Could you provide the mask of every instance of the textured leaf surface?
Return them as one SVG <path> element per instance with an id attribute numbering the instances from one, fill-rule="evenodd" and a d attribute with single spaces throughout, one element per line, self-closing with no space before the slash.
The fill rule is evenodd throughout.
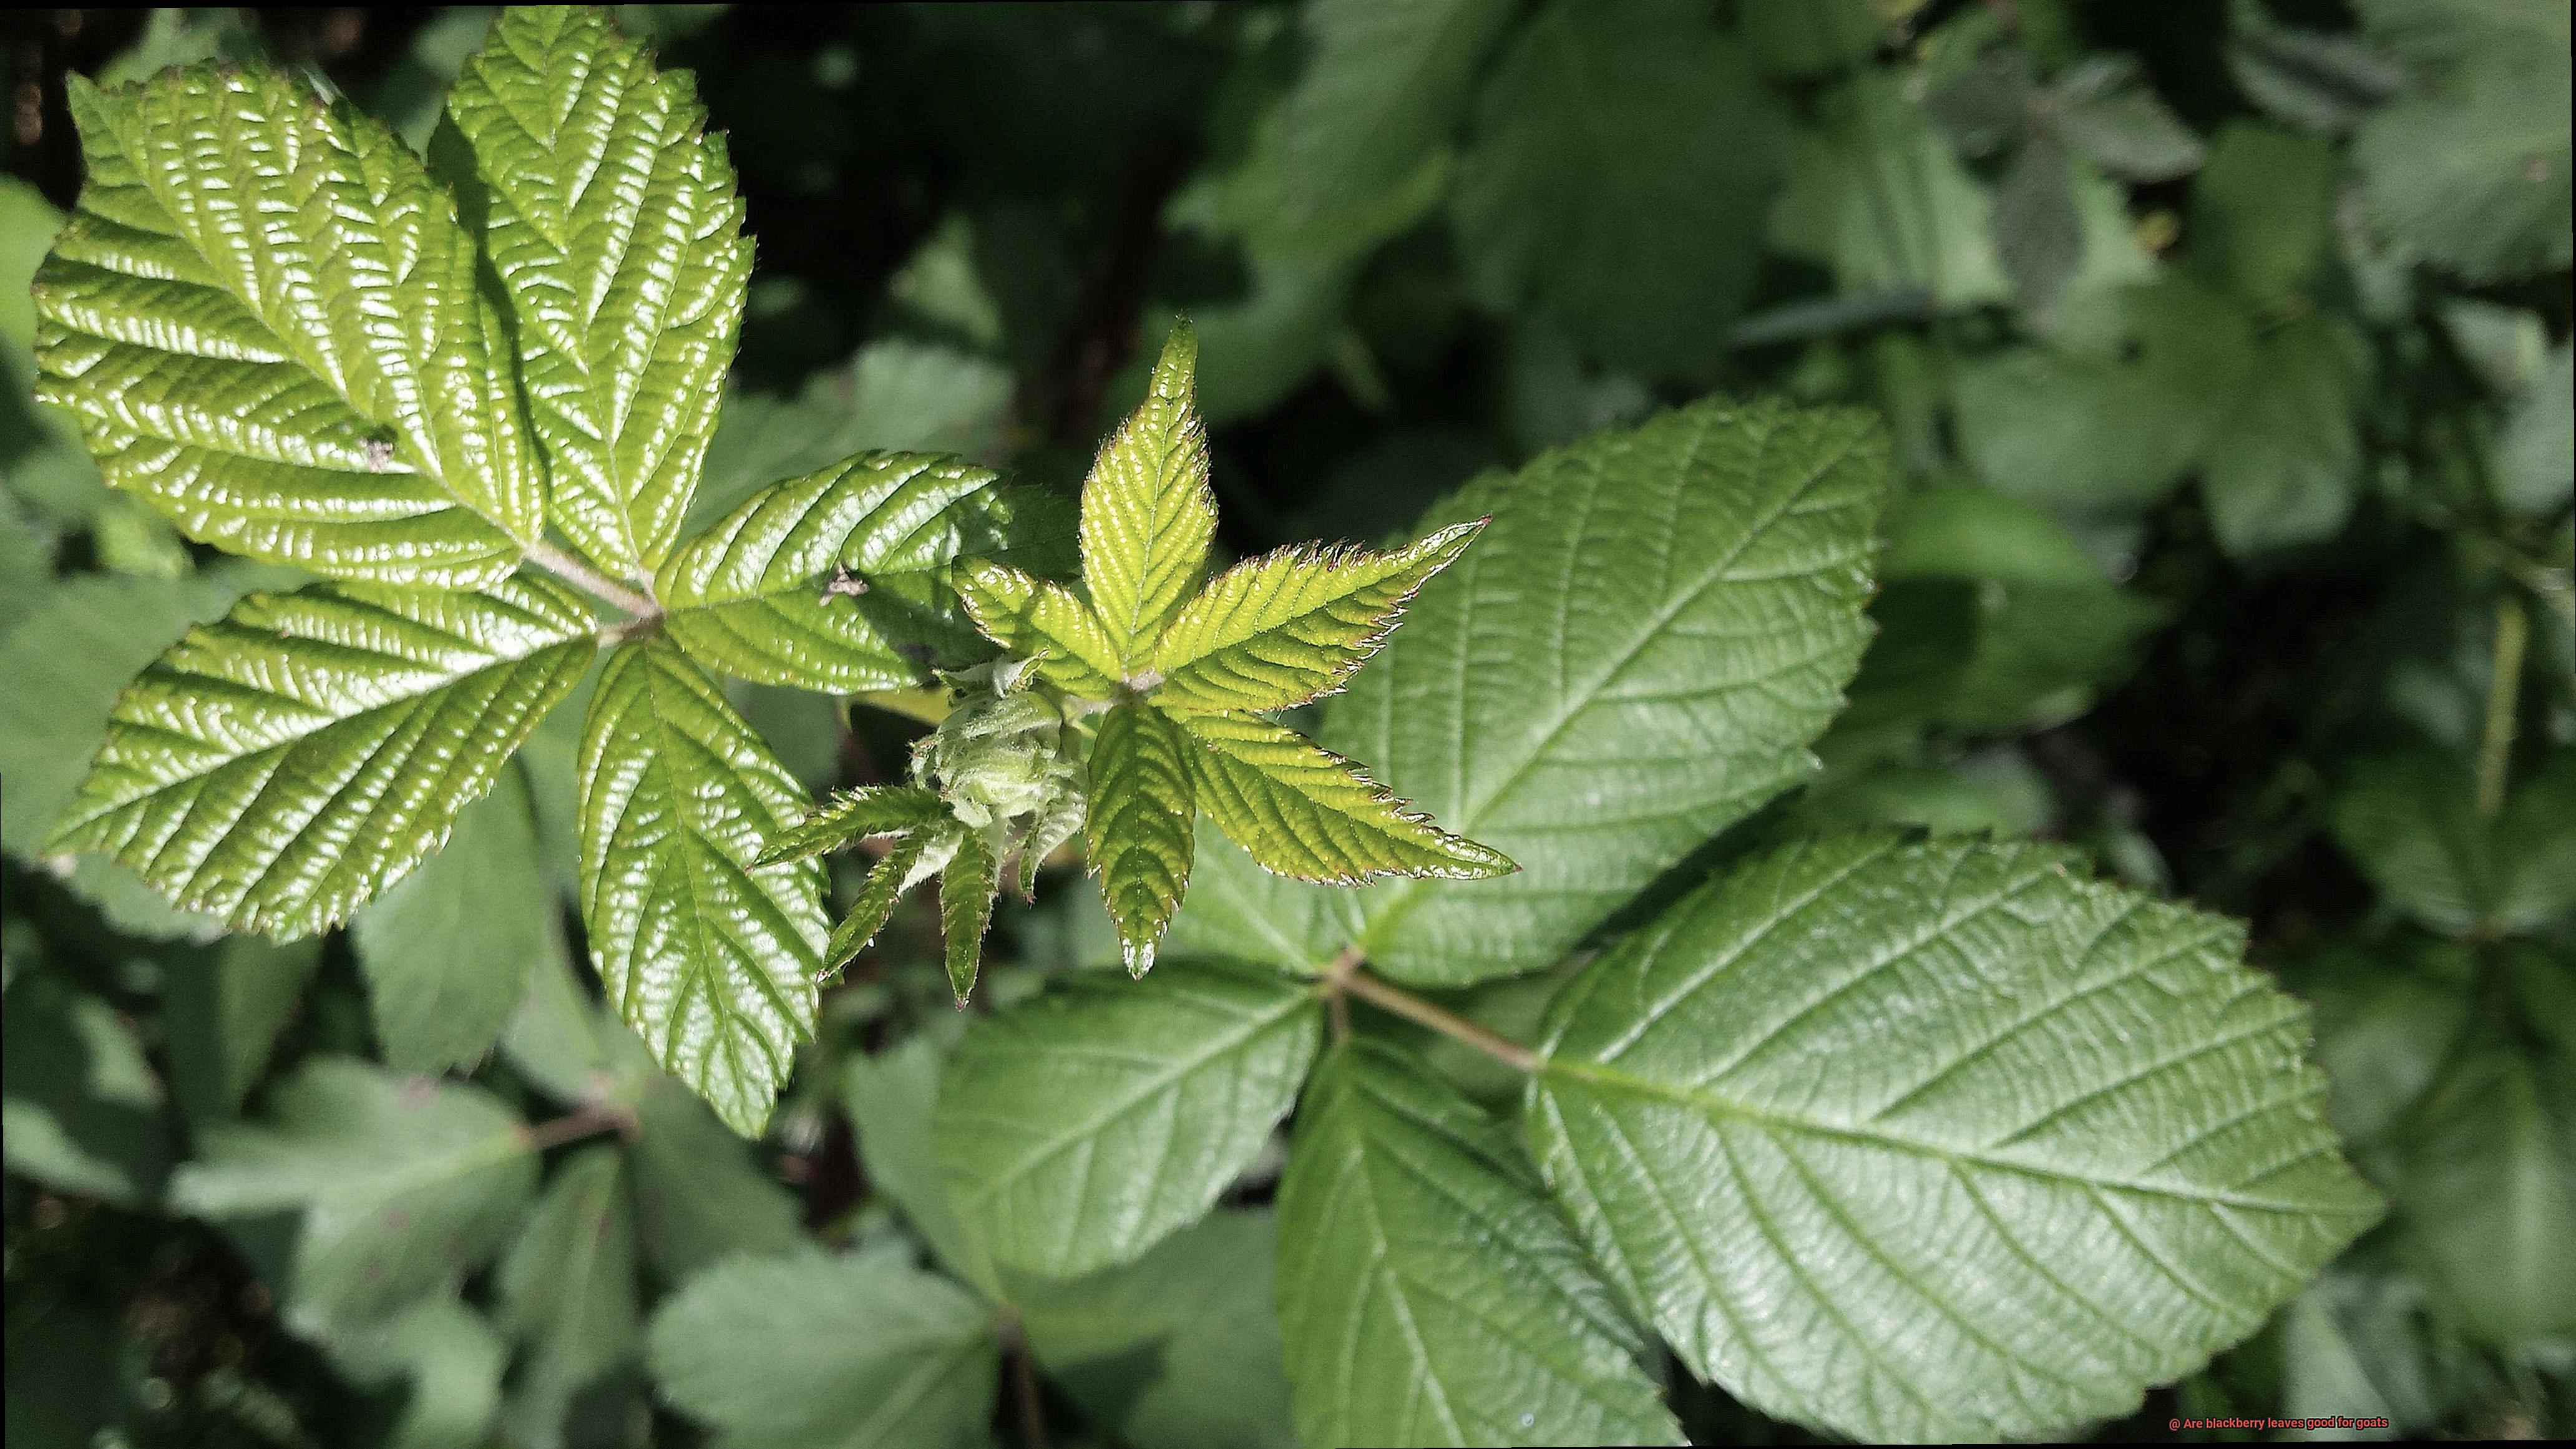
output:
<path id="1" fill-rule="evenodd" d="M 1300 1437 L 1306 1444 L 1685 1443 L 1635 1359 L 1643 1342 L 1583 1261 L 1582 1250 L 1550 1207 L 1511 1136 L 1446 1085 L 1383 1048 L 1361 1043 L 1338 1051 L 1318 1073 L 1300 1119 L 1280 1197 L 1279 1312 Z"/>
<path id="2" fill-rule="evenodd" d="M 940 902 L 944 963 L 954 997 L 961 1004 L 967 1000 L 975 983 L 983 936 L 990 921 L 999 886 L 998 862 L 980 832 L 962 832 L 955 852 L 941 874 Z"/>
<path id="3" fill-rule="evenodd" d="M 316 585 L 289 595 L 251 594 L 220 622 L 193 630 L 125 689 L 91 773 L 55 827 L 49 849 L 104 852 L 132 867 L 179 906 L 286 939 L 332 926 L 442 845 L 459 809 L 489 790 L 510 753 L 578 681 L 592 654 L 593 618 L 575 593 L 541 578 L 518 576 L 477 592 L 440 593 L 361 583 Z"/>
<path id="4" fill-rule="evenodd" d="M 961 1287 L 911 1266 L 900 1252 L 879 1251 L 828 1259 L 806 1251 L 782 1258 L 734 1260 L 700 1276 L 656 1312 L 651 1331 L 651 1364 L 664 1394 L 684 1412 L 715 1427 L 718 1449 L 961 1449 L 986 1443 L 1000 1357 L 988 1310 Z"/>
<path id="5" fill-rule="evenodd" d="M 1449 511 L 1493 516 L 1475 548 L 1415 598 L 1402 628 L 1326 714 L 1319 742 L 1358 762 L 1450 830 L 1502 852 L 1523 869 L 1500 881 L 1393 880 L 1366 888 L 1363 951 L 1392 976 L 1425 984 L 1466 982 L 1548 964 L 1684 854 L 1812 771 L 1807 745 L 1836 712 L 1865 642 L 1872 528 L 1889 476 L 1882 433 L 1861 414 L 1710 401 L 1664 414 L 1633 430 L 1603 433 L 1454 499 Z"/>
<path id="6" fill-rule="evenodd" d="M 641 1342 L 635 1214 L 620 1152 L 611 1146 L 585 1147 L 556 1172 L 497 1273 L 501 1327 L 528 1349 L 509 1415 L 520 1438 L 539 1443 L 559 1441 L 574 1394 L 634 1354 Z"/>
<path id="7" fill-rule="evenodd" d="M 959 587 L 963 602 L 984 633 L 1016 656 L 1039 658 L 1039 672 L 1058 686 L 1078 696 L 1103 700 L 1113 695 L 1125 673 L 1120 653 L 1091 607 L 1070 589 L 998 563 L 978 559 L 960 571 Z"/>
<path id="8" fill-rule="evenodd" d="M 939 1154 L 951 1201 L 1003 1263 L 1061 1278 L 1133 1258 L 1165 1236 L 1204 1215 L 1289 1109 L 1321 1035 L 1321 1008 L 1311 992 L 1292 980 L 1247 969 L 1180 962 L 1136 983 L 1100 971 L 1070 974 L 1034 1000 L 976 1021 L 947 1066 L 938 1111 Z"/>
<path id="9" fill-rule="evenodd" d="M 1290 708 L 1337 689 L 1381 646 L 1400 619 L 1404 605 L 1427 580 L 1454 561 L 1479 532 L 1481 522 L 1450 527 L 1399 551 L 1283 549 L 1224 572 L 1182 608 L 1153 649 L 1150 668 L 1162 677 L 1152 694 L 1158 705 L 1176 709 L 1259 712 Z"/>
<path id="10" fill-rule="evenodd" d="M 1198 350 L 1195 334 L 1185 321 L 1175 326 L 1153 371 L 1145 400 L 1104 444 L 1083 487 L 1079 534 L 1082 575 L 1107 638 L 1122 663 L 1143 664 L 1158 634 L 1198 586 L 1216 521 L 1204 426 L 1190 397 Z"/>
<path id="11" fill-rule="evenodd" d="M 146 499 L 192 537 L 247 555 L 338 576 L 453 586 L 492 584 L 542 530 L 543 481 L 524 431 L 500 317 L 475 288 L 476 253 L 449 197 L 390 130 L 304 85 L 256 68 L 196 66 L 113 92 L 73 83 L 89 177 L 79 209 L 38 274 L 40 396 L 71 409 L 109 481 Z"/>
<path id="12" fill-rule="evenodd" d="M 244 1218 L 300 1209 L 305 1213 L 295 1256 L 293 1314 L 306 1331 L 378 1321 L 458 1280 L 498 1252 L 536 1184 L 536 1156 L 517 1117 L 478 1087 L 402 1079 L 354 1060 L 318 1057 L 273 1090 L 266 1124 L 221 1127 L 204 1134 L 200 1157 L 174 1177 L 170 1199 L 178 1210 L 215 1219 Z"/>
<path id="13" fill-rule="evenodd" d="M 2252 1330 L 2379 1215 L 2378 1199 L 2346 1166 L 2323 1115 L 2324 1077 L 2305 1062 L 2307 1011 L 2241 964 L 2234 924 L 2071 876 L 2065 851 L 1879 835 L 1800 846 L 1762 859 L 1686 900 L 1574 980 L 1551 1013 L 1527 1118 L 1544 1171 L 1609 1277 L 1694 1370 L 1764 1411 L 1868 1439 L 1978 1439 L 2022 1435 L 2132 1410 L 2146 1386 L 2179 1377 Z"/>
<path id="14" fill-rule="evenodd" d="M 874 939 L 890 919 L 916 865 L 921 861 L 934 837 L 931 832 L 919 831 L 896 838 L 886 856 L 870 870 L 851 906 L 828 938 L 821 968 L 828 974 L 844 970 Z"/>
<path id="15" fill-rule="evenodd" d="M 514 772 L 493 793 L 465 807 L 448 844 L 425 864 L 356 914 L 350 928 L 386 1063 L 398 1071 L 432 1073 L 474 1063 L 488 1051 L 526 995 L 532 967 L 564 950 L 557 921 L 561 906 L 557 885 L 541 856 L 522 779 Z"/>
<path id="16" fill-rule="evenodd" d="M 673 646 L 658 640 L 624 646 L 612 654 L 593 697 L 582 743 L 580 820 L 583 912 L 606 993 L 661 1065 L 708 1099 L 727 1123 L 746 1136 L 757 1136 L 791 1067 L 793 1045 L 811 1035 L 816 1007 L 814 979 L 828 927 L 820 905 L 821 868 L 811 860 L 754 867 L 763 843 L 788 828 L 801 812 L 805 795 L 708 679 Z"/>
<path id="17" fill-rule="evenodd" d="M 1089 760 L 1088 866 L 1100 883 L 1103 899 L 1119 931 L 1123 954 L 1130 973 L 1141 976 L 1151 969 L 1161 937 L 1186 888 L 1194 850 L 1194 812 L 1190 754 L 1194 748 L 1176 724 L 1149 706 L 1129 700 L 1105 714 Z"/>
<path id="18" fill-rule="evenodd" d="M 836 792 L 829 800 L 811 810 L 801 821 L 769 842 L 757 860 L 763 866 L 852 847 L 862 839 L 907 831 L 934 821 L 945 811 L 935 793 L 919 786 L 866 786 Z"/>
<path id="19" fill-rule="evenodd" d="M 751 243 L 740 235 L 743 211 L 723 145 L 703 134 L 704 114 L 687 73 L 659 74 L 641 47 L 620 37 L 597 7 L 505 7 L 448 97 L 448 118 L 471 151 L 481 241 L 510 301 L 532 423 L 551 464 L 550 518 L 581 551 L 612 572 L 630 577 L 658 566 L 676 542 L 697 478 L 734 348 L 751 265 Z"/>
<path id="20" fill-rule="evenodd" d="M 956 618 L 957 599 L 945 575 L 962 550 L 998 547 L 1005 508 L 991 471 L 919 453 L 870 453 L 762 490 L 668 558 L 657 580 L 670 635 L 693 655 L 724 672 L 762 683 L 835 693 L 917 686 L 926 678 L 923 661 L 904 651 L 925 648 L 950 661 L 983 646 Z"/>
<path id="21" fill-rule="evenodd" d="M 1177 721 L 1196 747 L 1189 756 L 1196 804 L 1265 869 L 1297 880 L 1352 885 L 1389 873 L 1476 879 L 1508 873 L 1515 867 L 1498 852 L 1440 830 L 1351 764 L 1283 726 L 1241 714 L 1192 714 Z"/>

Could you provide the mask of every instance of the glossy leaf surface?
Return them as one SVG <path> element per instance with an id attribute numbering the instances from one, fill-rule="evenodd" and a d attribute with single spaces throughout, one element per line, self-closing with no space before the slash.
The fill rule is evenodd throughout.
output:
<path id="1" fill-rule="evenodd" d="M 1089 761 L 1088 863 L 1119 932 L 1123 954 L 1130 973 L 1141 977 L 1152 967 L 1161 937 L 1187 886 L 1194 848 L 1194 812 L 1189 743 L 1177 724 L 1149 706 L 1129 700 L 1113 707 L 1103 718 Z"/>
<path id="2" fill-rule="evenodd" d="M 1110 643 L 1124 663 L 1142 665 L 1161 630 L 1198 586 L 1215 525 L 1215 502 L 1209 487 L 1205 428 L 1190 397 L 1197 358 L 1196 335 L 1185 322 L 1175 326 L 1154 369 L 1145 401 L 1104 444 L 1083 489 L 1079 534 L 1082 575 Z"/>
<path id="3" fill-rule="evenodd" d="M 1283 726 L 1242 714 L 1188 714 L 1176 721 L 1195 748 L 1189 755 L 1195 803 L 1264 870 L 1299 880 L 1352 886 L 1384 873 L 1478 879 L 1509 873 L 1515 866 L 1497 851 L 1445 832 L 1378 785 L 1355 766 Z"/>

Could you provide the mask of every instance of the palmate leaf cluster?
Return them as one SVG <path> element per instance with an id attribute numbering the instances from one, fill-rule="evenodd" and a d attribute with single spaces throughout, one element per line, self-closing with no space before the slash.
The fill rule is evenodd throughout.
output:
<path id="1" fill-rule="evenodd" d="M 2385 1414 L 2411 1434 L 2563 1432 L 2576 1267 L 2568 650 L 2563 8 L 2512 1 L 2137 13 L 2102 7 L 1314 0 L 1292 6 L 620 10 L 706 90 L 588 11 L 366 18 L 367 47 L 325 62 L 365 115 L 300 70 L 168 168 L 179 218 L 249 158 L 299 147 L 243 244 L 306 249 L 209 274 L 123 233 L 157 173 L 118 171 L 65 245 L 149 275 L 85 279 L 95 389 L 30 367 L 74 329 L 0 295 L 0 357 L 57 402 L 0 401 L 0 673 L 12 1439 L 443 1446 L 1525 1443 L 2154 1435 L 2170 1416 Z M 8 152 L 62 202 L 81 180 L 55 77 L 105 36 L 138 36 L 80 107 L 125 106 L 171 63 L 271 84 L 262 54 L 335 55 L 319 13 L 102 19 L 34 61 L 47 148 Z M 65 219 L 0 179 L 0 272 L 14 295 Z M 477 307 L 456 305 L 428 219 L 443 193 L 475 266 Z M 49 847 L 48 827 L 90 808 L 119 855 Z"/>

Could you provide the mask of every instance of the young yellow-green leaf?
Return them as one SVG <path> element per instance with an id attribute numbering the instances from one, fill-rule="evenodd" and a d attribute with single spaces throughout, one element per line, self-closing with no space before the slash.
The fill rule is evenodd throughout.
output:
<path id="1" fill-rule="evenodd" d="M 596 7 L 505 7 L 448 97 L 448 118 L 471 152 L 470 212 L 511 307 L 532 422 L 551 464 L 550 518 L 585 555 L 621 577 L 649 573 L 675 545 L 710 437 L 745 298 L 753 249 L 740 233 L 743 209 L 723 144 L 703 133 L 704 115 L 687 72 L 659 73 L 642 47 L 619 36 Z"/>
<path id="2" fill-rule="evenodd" d="M 1191 397 L 1197 353 L 1196 334 L 1185 320 L 1176 324 L 1153 371 L 1146 399 L 1103 446 L 1082 491 L 1079 530 L 1082 576 L 1124 676 L 1144 665 L 1160 632 L 1197 587 L 1215 527 L 1205 430 Z"/>
<path id="3" fill-rule="evenodd" d="M 1485 524 L 1481 520 L 1446 528 L 1401 550 L 1386 554 L 1358 548 L 1323 550 L 1291 547 L 1229 569 L 1185 605 L 1154 647 L 1149 668 L 1162 677 L 1150 697 L 1168 709 L 1258 712 L 1294 707 L 1338 688 L 1377 650 L 1400 620 L 1405 604 L 1424 583 L 1456 559 Z"/>
<path id="4" fill-rule="evenodd" d="M 737 1133 L 758 1136 L 791 1067 L 793 1046 L 811 1034 L 817 1005 L 814 980 L 828 928 L 820 899 L 822 868 L 813 860 L 755 866 L 762 844 L 788 828 L 802 808 L 805 794 L 706 676 L 672 644 L 657 639 L 624 645 L 611 655 L 593 696 L 580 748 L 582 912 L 607 995 L 663 1067 L 706 1098 Z"/>
<path id="5" fill-rule="evenodd" d="M 70 409 L 110 483 L 143 497 L 192 537 L 250 556 L 341 577 L 453 587 L 487 586 L 507 574 L 543 526 L 544 484 L 524 427 L 502 319 L 475 286 L 476 253 L 450 198 L 391 131 L 302 83 L 253 67 L 198 65 L 112 92 L 71 81 L 89 175 L 79 208 L 37 275 L 39 396 Z"/>
<path id="6" fill-rule="evenodd" d="M 1279 1315 L 1300 1438 L 1307 1444 L 1679 1444 L 1685 1441 L 1636 1359 L 1644 1344 L 1590 1268 L 1508 1133 L 1450 1087 L 1385 1048 L 1359 1041 L 1336 1052 L 1317 1073 L 1302 1110 L 1280 1193 Z"/>
<path id="7" fill-rule="evenodd" d="M 1068 588 L 1000 563 L 980 559 L 967 562 L 958 572 L 957 587 L 966 608 L 985 635 L 1015 655 L 1037 659 L 1040 673 L 1067 692 L 1086 698 L 1105 699 L 1115 694 L 1125 671 L 1119 650 L 1090 606 Z"/>
<path id="8" fill-rule="evenodd" d="M 1355 885 L 1377 875 L 1398 874 L 1477 879 L 1509 873 L 1517 867 L 1499 852 L 1440 830 L 1353 765 L 1283 726 L 1242 714 L 1184 714 L 1176 720 L 1197 747 L 1190 755 L 1196 804 L 1266 870 L 1305 881 Z"/>
<path id="9" fill-rule="evenodd" d="M 998 894 L 998 863 L 980 831 L 962 831 L 957 849 L 942 872 L 940 899 L 946 969 L 954 996 L 961 1005 L 967 1001 L 976 979 L 982 941 Z"/>
<path id="10" fill-rule="evenodd" d="M 1189 754 L 1195 749 L 1171 720 L 1145 705 L 1129 699 L 1104 714 L 1089 762 L 1089 809 L 1086 838 L 1089 865 L 1120 936 L 1123 957 L 1131 974 L 1141 976 L 1151 969 L 1160 938 L 1185 891 L 1193 854 L 1195 814 Z"/>
<path id="11" fill-rule="evenodd" d="M 594 618 L 573 592 L 541 578 L 514 575 L 480 592 L 443 593 L 359 583 L 313 585 L 289 595 L 250 594 L 221 621 L 194 629 L 137 678 L 117 701 L 98 760 L 49 837 L 49 851 L 110 853 L 179 905 L 287 940 L 327 929 L 439 848 L 462 806 L 488 791 L 509 755 L 575 686 L 593 654 Z"/>
<path id="12" fill-rule="evenodd" d="M 1031 1000 L 974 1021 L 943 1074 L 937 1117 L 942 1176 L 956 1215 L 976 1231 L 996 1261 L 1053 1277 L 1068 1277 L 1131 1259 L 1207 1212 L 1228 1183 L 1248 1165 L 1293 1103 L 1322 1033 L 1322 1009 L 1310 985 L 1258 969 L 1181 961 L 1138 983 L 1101 971 L 1069 973 Z"/>
<path id="13" fill-rule="evenodd" d="M 918 786 L 879 786 L 859 787 L 841 791 L 810 811 L 796 826 L 771 840 L 754 864 L 767 866 L 846 848 L 865 838 L 905 832 L 935 821 L 946 812 L 934 792 Z"/>
<path id="14" fill-rule="evenodd" d="M 1543 1170 L 1603 1269 L 1693 1370 L 1763 1411 L 1871 1441 L 2017 1438 L 2132 1411 L 2145 1387 L 2182 1376 L 2255 1328 L 2381 1213 L 2378 1198 L 2345 1164 L 2323 1112 L 2325 1078 L 2305 1061 L 2308 1011 L 2242 964 L 2239 926 L 2079 877 L 2065 850 L 1875 834 L 1804 844 L 1761 858 L 1686 899 L 1571 981 L 1551 1012 L 1525 1115 Z"/>
<path id="15" fill-rule="evenodd" d="M 841 922 L 836 926 L 828 939 L 821 966 L 822 975 L 831 976 L 845 969 L 869 945 L 891 917 L 916 865 L 920 862 L 934 837 L 931 831 L 919 830 L 896 837 L 887 855 L 870 872 Z"/>
<path id="16" fill-rule="evenodd" d="M 993 472 L 949 459 L 914 453 L 868 453 L 763 489 L 665 561 L 656 580 L 670 635 L 686 650 L 716 669 L 757 682 L 831 693 L 910 687 L 925 682 L 924 662 L 905 651 L 926 646 L 945 657 L 983 648 L 973 632 L 959 623 L 947 572 L 962 550 L 999 546 L 1006 509 Z"/>

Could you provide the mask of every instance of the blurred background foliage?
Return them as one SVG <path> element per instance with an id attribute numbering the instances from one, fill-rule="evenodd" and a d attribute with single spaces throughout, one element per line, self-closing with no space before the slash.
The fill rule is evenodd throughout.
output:
<path id="1" fill-rule="evenodd" d="M 1309 4 L 618 8 L 698 83 L 742 173 L 759 272 L 700 511 L 862 447 L 938 446 L 1069 487 L 1177 311 L 1198 323 L 1227 550 L 1394 534 L 1465 477 L 1709 390 L 1859 402 L 1886 415 L 1910 485 L 1889 521 L 1875 642 L 1814 783 L 1715 846 L 1710 861 L 1775 833 L 1894 821 L 2076 841 L 2125 878 L 2249 920 L 2253 955 L 2313 1001 L 2337 1119 L 2396 1210 L 2261 1334 L 2100 1434 L 2160 1433 L 2169 1414 L 2387 1415 L 2406 1434 L 2576 1434 L 2576 669 L 2571 666 L 2569 10 L 2564 0 L 1950 0 L 1309 0 Z M 769 1141 L 740 1144 L 598 1015 L 569 910 L 570 706 L 439 860 L 341 934 L 293 948 L 219 937 L 108 865 L 31 854 L 134 670 L 266 574 L 216 560 L 101 484 L 66 424 L 29 404 L 30 276 L 80 183 L 64 75 L 121 79 L 213 54 L 309 65 L 419 143 L 488 10 L 17 11 L 0 21 L 10 114 L 0 148 L 0 779 L 5 779 L 7 1433 L 13 1444 L 528 1445 L 819 1444 L 905 1383 L 925 1395 L 914 1441 L 1268 1446 L 1288 1433 L 1269 1298 L 1268 1164 L 1207 1224 L 1099 1283 L 1004 1284 L 945 1241 L 925 1122 L 941 1049 L 956 1035 L 927 914 L 906 917 L 835 992 Z M 920 727 L 898 714 L 739 685 L 745 710 L 810 787 L 887 777 Z M 1064 877 L 1005 914 L 986 966 L 995 1002 L 1113 954 L 1092 893 Z M 1661 1365 L 1686 1424 L 1707 1442 L 1801 1438 Z M 1546 980 L 1463 993 L 1462 1009 L 1525 1030 Z M 1442 1054 L 1471 1090 L 1512 1086 Z"/>

